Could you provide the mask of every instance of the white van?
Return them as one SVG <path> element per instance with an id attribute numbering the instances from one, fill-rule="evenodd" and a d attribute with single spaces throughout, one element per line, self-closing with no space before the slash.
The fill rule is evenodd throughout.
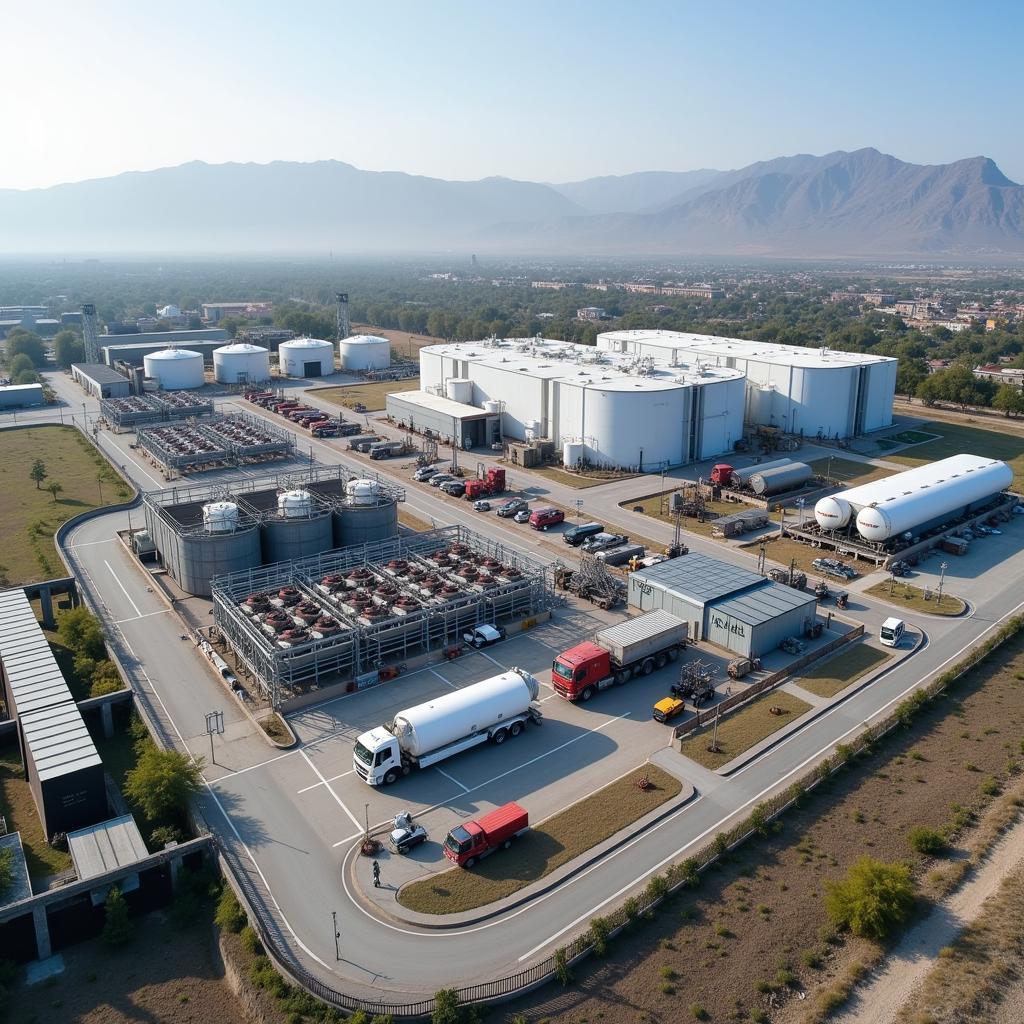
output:
<path id="1" fill-rule="evenodd" d="M 890 647 L 897 647 L 900 643 L 905 631 L 905 624 L 903 620 L 893 617 L 885 620 L 881 627 L 879 637 L 881 644 Z"/>

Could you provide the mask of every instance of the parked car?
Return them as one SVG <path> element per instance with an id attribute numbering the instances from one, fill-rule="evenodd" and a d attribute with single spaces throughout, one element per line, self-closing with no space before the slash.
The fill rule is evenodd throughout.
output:
<path id="1" fill-rule="evenodd" d="M 418 468 L 413 475 L 413 480 L 420 482 L 426 481 L 431 477 L 437 474 L 439 471 L 432 466 Z"/>
<path id="2" fill-rule="evenodd" d="M 506 628 L 489 624 L 485 624 L 476 627 L 472 630 L 463 634 L 463 641 L 477 649 L 492 645 L 506 638 Z"/>
<path id="3" fill-rule="evenodd" d="M 389 841 L 391 846 L 398 853 L 404 855 L 417 846 L 426 841 L 428 834 L 424 827 L 414 822 L 411 813 L 404 811 L 395 816 L 394 823 L 394 829 L 390 832 Z"/>
<path id="4" fill-rule="evenodd" d="M 489 501 L 485 500 L 478 500 L 473 503 L 474 512 L 487 512 L 491 510 L 491 505 Z"/>
<path id="5" fill-rule="evenodd" d="M 429 478 L 427 482 L 433 487 L 439 487 L 444 483 L 451 481 L 455 479 L 454 475 L 449 473 L 436 473 Z"/>
<path id="6" fill-rule="evenodd" d="M 600 532 L 593 536 L 583 542 L 580 546 L 581 550 L 588 553 L 595 553 L 620 546 L 627 542 L 628 538 L 622 535 Z"/>
<path id="7" fill-rule="evenodd" d="M 516 523 L 524 524 L 530 521 L 531 514 L 530 510 L 526 508 L 515 513 L 512 520 Z"/>
<path id="8" fill-rule="evenodd" d="M 856 578 L 859 574 L 856 569 L 844 562 L 831 558 L 822 557 L 812 560 L 812 567 L 817 571 L 825 575 L 831 576 L 835 578 L 852 579 Z"/>
<path id="9" fill-rule="evenodd" d="M 440 489 L 450 496 L 458 498 L 463 497 L 467 485 L 462 480 L 453 479 L 440 484 Z"/>
<path id="10" fill-rule="evenodd" d="M 565 517 L 564 513 L 561 509 L 551 508 L 540 508 L 532 511 L 528 519 L 531 527 L 537 530 L 546 530 L 551 526 L 564 522 Z"/>
<path id="11" fill-rule="evenodd" d="M 528 503 L 525 499 L 519 498 L 514 498 L 504 502 L 496 508 L 498 517 L 509 518 L 513 517 L 518 513 L 524 510 L 528 509 Z"/>

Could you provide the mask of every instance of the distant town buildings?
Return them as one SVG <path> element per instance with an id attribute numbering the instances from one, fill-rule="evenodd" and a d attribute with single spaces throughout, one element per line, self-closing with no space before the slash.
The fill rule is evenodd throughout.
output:
<path id="1" fill-rule="evenodd" d="M 974 376 L 980 379 L 990 380 L 1000 384 L 1006 383 L 1020 387 L 1024 385 L 1024 368 L 1012 368 L 999 364 L 986 364 L 973 369 Z"/>
<path id="2" fill-rule="evenodd" d="M 584 307 L 577 310 L 576 319 L 582 321 L 601 321 L 610 319 L 609 315 L 603 307 Z"/>
<path id="3" fill-rule="evenodd" d="M 203 303 L 201 307 L 202 318 L 209 323 L 217 323 L 224 317 L 232 317 L 257 318 L 271 315 L 273 311 L 273 303 L 266 302 L 241 301 L 243 302 L 225 302 Z"/>

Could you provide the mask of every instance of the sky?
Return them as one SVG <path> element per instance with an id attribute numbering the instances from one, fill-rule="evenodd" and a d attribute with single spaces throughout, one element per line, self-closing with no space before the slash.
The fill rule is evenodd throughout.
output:
<path id="1" fill-rule="evenodd" d="M 201 160 L 209 162 L 337 159 L 362 167 L 466 180 L 492 175 L 555 182 L 644 170 L 729 169 L 781 155 L 872 146 L 914 163 L 941 163 L 977 155 L 991 156 L 1014 181 L 1024 181 L 1024 135 L 1019 130 L 1024 64 L 1019 53 L 1024 7 L 1018 0 L 838 3 L 802 0 L 690 2 L 567 0 L 369 2 L 344 0 L 180 0 L 172 4 L 143 0 L 10 0 L 0 8 L 5 39 L 0 105 L 0 187 L 25 189 Z"/>

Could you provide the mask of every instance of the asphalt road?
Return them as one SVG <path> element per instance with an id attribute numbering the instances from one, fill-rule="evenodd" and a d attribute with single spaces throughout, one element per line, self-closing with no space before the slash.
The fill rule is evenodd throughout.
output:
<path id="1" fill-rule="evenodd" d="M 124 514 L 112 514 L 81 525 L 69 536 L 66 557 L 95 601 L 114 640 L 127 655 L 130 678 L 176 745 L 209 759 L 209 742 L 203 728 L 206 711 L 224 709 L 228 728 L 216 741 L 216 764 L 208 764 L 202 810 L 221 839 L 237 851 L 254 878 L 268 887 L 267 902 L 283 937 L 314 972 L 350 994 L 401 1001 L 448 985 L 490 980 L 545 958 L 596 915 L 670 863 L 696 851 L 721 829 L 742 818 L 757 802 L 780 790 L 924 680 L 953 663 L 970 646 L 1021 605 L 1019 582 L 1024 566 L 1020 543 L 1024 525 L 1016 520 L 1002 535 L 983 542 L 992 567 L 972 590 L 973 613 L 959 620 L 919 620 L 929 638 L 921 650 L 874 683 L 796 732 L 728 780 L 696 767 L 666 747 L 654 757 L 695 784 L 698 797 L 638 840 L 608 856 L 550 894 L 519 909 L 474 927 L 427 932 L 378 915 L 354 892 L 341 867 L 363 825 L 363 807 L 350 807 L 327 780 L 345 768 L 344 710 L 311 725 L 308 710 L 296 724 L 304 738 L 299 750 L 277 754 L 260 738 L 194 648 L 179 639 L 181 626 L 113 535 L 128 523 Z M 501 525 L 488 515 L 473 523 L 527 551 L 552 553 L 547 541 Z M 101 443 L 146 490 L 154 488 L 150 468 L 126 454 L 121 441 L 101 433 Z M 451 522 L 462 508 L 410 488 L 412 508 L 432 513 L 439 523 Z M 890 613 L 884 603 L 860 598 L 861 614 L 873 625 Z M 694 545 L 747 564 L 748 556 L 706 542 Z M 331 912 L 337 911 L 343 959 L 336 962 Z M 347 461 L 330 448 L 323 461 Z"/>

